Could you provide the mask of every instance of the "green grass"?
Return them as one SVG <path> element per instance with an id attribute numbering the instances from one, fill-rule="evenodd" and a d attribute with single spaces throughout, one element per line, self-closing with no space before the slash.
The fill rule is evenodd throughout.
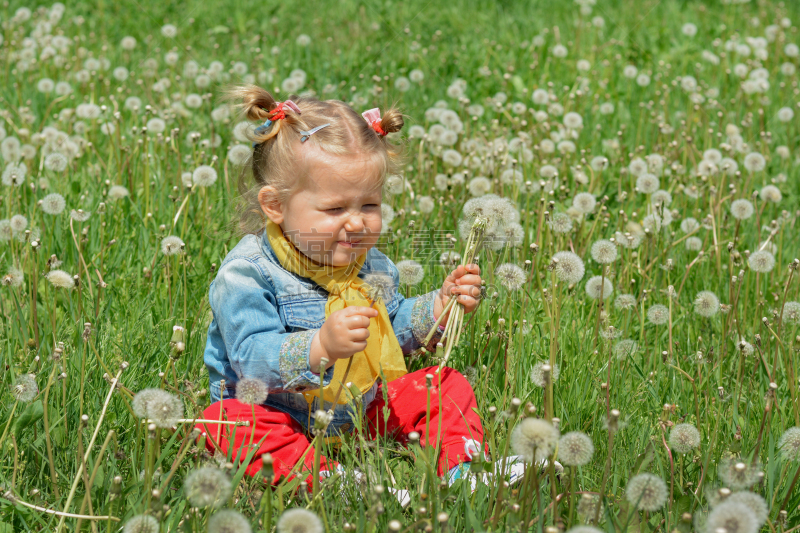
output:
<path id="1" fill-rule="evenodd" d="M 799 64 L 783 47 L 800 41 L 796 26 L 779 29 L 761 65 L 768 71 L 769 88 L 764 94 L 746 95 L 733 66 L 757 61 L 724 49 L 727 39 L 764 36 L 767 25 L 800 20 L 800 10 L 794 2 L 734 5 L 669 1 L 600 1 L 587 16 L 571 2 L 202 2 L 146 4 L 126 1 L 72 4 L 51 31 L 72 40 L 61 66 L 43 59 L 21 69 L 19 52 L 41 14 L 22 24 L 10 23 L 19 2 L 1 7 L 0 104 L 5 132 L 36 148 L 23 187 L 1 186 L 0 219 L 24 214 L 33 234 L 0 242 L 0 275 L 16 267 L 25 275 L 21 286 L 0 286 L 2 381 L 0 486 L 19 500 L 0 499 L 0 531 L 55 531 L 60 519 L 41 509 L 64 510 L 84 450 L 98 427 L 87 465 L 94 486 L 80 480 L 67 512 L 117 516 L 121 522 L 96 522 L 98 530 L 116 530 L 132 516 L 147 513 L 157 517 L 163 530 L 205 530 L 209 513 L 191 511 L 181 488 L 186 474 L 214 459 L 190 444 L 187 426 L 153 435 L 130 412 L 131 394 L 148 387 L 163 387 L 181 396 L 190 419 L 208 405 L 208 377 L 202 359 L 210 315 L 207 293 L 217 267 L 239 238 L 232 229 L 238 170 L 226 158 L 237 119 L 212 120 L 224 84 L 242 81 L 235 73 L 200 90 L 184 74 L 184 63 L 245 62 L 250 74 L 271 73 L 270 91 L 299 67 L 307 73 L 304 90 L 354 103 L 356 111 L 396 104 L 408 117 L 403 139 L 413 125 L 432 126 L 425 112 L 442 99 L 465 123 L 455 148 L 465 155 L 499 139 L 526 138 L 531 160 L 516 152 L 523 181 L 538 181 L 541 166 L 554 165 L 560 182 L 551 195 L 501 183 L 504 147 L 484 153 L 496 170 L 448 167 L 427 140 L 408 139 L 410 191 L 384 197 L 397 213 L 382 249 L 394 260 L 415 258 L 427 272 L 420 286 L 400 288 L 411 295 L 439 288 L 448 270 L 437 262 L 443 246 L 424 258 L 407 226 L 451 231 L 461 254 L 465 239 L 457 230 L 469 189 L 452 181 L 444 191 L 435 186 L 437 173 L 489 176 L 493 192 L 516 203 L 524 236 L 520 245 L 480 254 L 488 295 L 467 325 L 449 365 L 476 378 L 474 387 L 493 454 L 499 456 L 528 403 L 560 420 L 561 432 L 584 431 L 596 445 L 592 461 L 551 485 L 542 481 L 540 495 L 501 490 L 495 480 L 471 495 L 464 483 L 443 489 L 430 475 L 420 450 L 382 440 L 376 448 L 348 440 L 336 457 L 344 464 L 377 471 L 378 483 L 410 489 L 414 503 L 403 511 L 388 493 L 350 487 L 348 505 L 333 484 L 316 501 L 293 493 L 295 482 L 263 498 L 263 480 L 246 477 L 232 457 L 236 494 L 226 506 L 241 511 L 260 532 L 267 507 L 274 523 L 284 508 L 307 507 L 323 518 L 326 530 L 384 531 L 397 519 L 403 531 L 539 531 L 554 525 L 567 529 L 585 522 L 582 514 L 569 514 L 573 479 L 576 491 L 604 494 L 607 505 L 597 526 L 606 531 L 690 531 L 700 525 L 683 515 L 705 516 L 723 483 L 717 466 L 730 454 L 759 460 L 763 478 L 751 488 L 770 504 L 769 522 L 760 530 L 785 532 L 800 524 L 800 487 L 790 485 L 798 466 L 777 449 L 782 433 L 799 424 L 798 323 L 779 319 L 783 302 L 800 300 L 799 276 L 787 267 L 800 251 L 797 224 L 800 190 L 797 116 L 785 123 L 776 118 L 780 107 L 797 108 L 798 76 L 781 72 L 782 63 Z M 616 341 L 595 334 L 598 302 L 588 299 L 583 285 L 602 270 L 589 253 L 592 242 L 634 229 L 653 210 L 626 170 L 632 159 L 656 152 L 666 159 L 660 188 L 671 192 L 675 221 L 633 250 L 619 248 L 619 257 L 604 271 L 615 287 L 600 327 L 640 343 L 637 352 L 621 360 L 609 355 Z M 584 118 L 573 154 L 547 153 L 539 149 L 564 117 L 537 121 L 530 110 L 547 110 L 530 99 L 537 87 L 551 90 L 551 100 Z M 628 481 L 640 471 L 656 474 L 674 488 L 662 510 L 642 514 L 624 496 Z M 30 138 L 48 125 L 87 141 L 62 173 L 45 168 L 43 146 Z M 604 202 L 566 235 L 556 235 L 542 222 L 547 214 L 567 211 L 576 193 L 588 191 Z M 666 441 L 673 423 L 694 423 L 702 437 L 700 447 L 671 464 Z M 586 275 L 574 287 L 560 281 L 554 295 L 553 253 L 573 249 L 585 261 Z M 711 147 L 736 160 L 742 175 L 701 178 L 690 175 Z M 756 214 L 737 226 L 729 205 L 775 181 L 783 196 L 779 204 L 754 200 Z M 754 251 L 773 231 L 776 267 L 760 277 L 748 267 L 746 250 Z M 559 365 L 551 403 L 529 377 L 535 362 L 549 360 Z M 510 262 L 524 268 L 530 279 L 518 292 L 504 288 L 494 276 L 494 266 Z M 703 255 L 687 250 L 679 225 L 686 216 L 702 220 L 711 213 L 714 225 L 698 230 Z M 208 189 L 184 187 L 180 173 L 211 163 L 220 178 Z M 702 290 L 712 290 L 729 309 L 707 319 L 694 312 L 693 299 Z M 644 315 L 651 304 L 668 304 L 668 286 L 680 291 L 673 303 L 672 326 L 651 324 Z M 31 403 L 15 402 L 11 386 L 24 373 L 35 373 L 40 393 Z M 107 107 L 98 120 L 79 120 L 59 113 L 88 102 Z M 87 57 L 106 58 L 111 66 L 82 83 L 74 77 Z M 52 267 L 80 277 L 78 288 L 55 289 L 44 277 Z M 174 93 L 181 102 L 190 92 L 210 96 L 184 116 L 169 111 Z M 58 216 L 45 215 L 37 202 L 53 191 L 65 196 L 67 209 Z M 74 91 L 64 99 L 36 90 L 41 78 L 70 82 Z M 608 450 L 607 408 L 619 409 L 624 423 Z M 166 257 L 159 249 L 166 235 L 180 235 L 186 253 Z M 166 120 L 164 136 L 134 132 L 155 115 Z M 171 362 L 174 325 L 185 326 L 185 351 Z M 738 126 L 747 151 L 727 151 L 729 123 Z M 218 147 L 185 142 L 191 131 L 222 136 Z M 748 151 L 765 155 L 766 170 L 749 173 L 743 165 Z M 677 77 L 694 75 L 703 101 L 692 102 Z M 401 93 L 393 80 L 422 69 L 424 80 Z M 128 365 L 101 421 L 110 380 L 125 361 Z M 629 63 L 652 78 L 644 88 L 622 74 Z M 617 310 L 612 299 L 622 292 L 637 296 L 635 310 Z M 466 81 L 465 101 L 447 96 L 447 88 L 458 78 Z M 123 108 L 129 95 L 152 107 L 149 115 Z M 127 186 L 131 196 L 116 200 L 107 197 L 110 184 Z M 746 358 L 736 349 L 739 335 L 757 349 Z M 589 168 L 593 157 L 607 156 L 609 167 L 598 173 Z M 122 83 L 110 74 L 120 65 L 135 73 Z M 409 371 L 436 363 L 434 356 L 411 361 Z M 433 212 L 421 213 L 419 196 L 435 199 Z M 87 221 L 70 221 L 70 209 L 92 212 Z M 174 40 L 160 34 L 165 22 L 179 28 Z M 127 34 L 139 41 L 130 53 L 119 46 Z M 163 55 L 174 49 L 180 55 L 176 66 L 166 65 Z M 551 54 L 558 41 L 569 49 L 564 60 Z M 486 113 L 473 119 L 466 107 L 481 103 Z M 694 38 L 680 32 L 686 21 L 698 25 Z M 165 94 L 152 89 L 161 77 L 171 82 Z M 103 135 L 100 123 L 115 123 L 117 134 Z M 510 106 L 522 101 L 530 111 L 517 116 Z M 157 440 L 159 453 L 150 464 L 145 456 Z M 563 496 L 553 517 L 551 490 Z M 151 58 L 159 60 L 153 78 L 145 75 Z M 508 98 L 505 107 L 492 105 L 500 91 Z M 77 519 L 66 518 L 63 530 L 77 530 Z M 523 525 L 522 518 L 532 507 L 535 524 Z M 616 105 L 611 115 L 599 112 L 604 101 Z M 295 43 L 301 33 L 311 37 L 307 48 Z M 702 58 L 703 50 L 716 54 L 719 65 Z M 579 58 L 590 62 L 589 71 L 577 71 Z M 604 29 L 590 24 L 596 15 L 604 18 Z M 520 398 L 523 407 L 513 413 L 511 399 Z M 591 182 L 580 183 L 578 164 Z M 730 281 L 744 271 L 740 287 Z M 156 497 L 146 487 L 161 486 Z"/>

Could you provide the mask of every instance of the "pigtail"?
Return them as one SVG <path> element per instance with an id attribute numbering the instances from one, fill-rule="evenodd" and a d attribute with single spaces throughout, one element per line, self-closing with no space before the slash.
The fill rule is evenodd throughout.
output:
<path id="1" fill-rule="evenodd" d="M 396 108 L 392 108 L 385 111 L 381 117 L 380 126 L 387 134 L 400 131 L 404 125 L 403 115 Z"/>

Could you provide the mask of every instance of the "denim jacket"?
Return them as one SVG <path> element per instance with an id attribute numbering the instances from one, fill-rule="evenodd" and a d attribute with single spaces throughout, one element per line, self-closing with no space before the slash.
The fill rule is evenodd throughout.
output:
<path id="1" fill-rule="evenodd" d="M 204 359 L 209 372 L 211 401 L 220 401 L 220 380 L 225 379 L 224 399 L 234 398 L 236 382 L 244 377 L 261 379 L 271 391 L 264 405 L 278 409 L 290 415 L 307 430 L 313 425 L 313 414 L 320 408 L 318 398 L 310 406 L 301 392 L 319 389 L 320 376 L 309 367 L 309 353 L 312 340 L 325 321 L 325 306 L 328 296 L 327 291 L 310 280 L 288 271 L 281 266 L 263 230 L 257 234 L 248 234 L 228 253 L 209 289 L 209 298 L 213 319 L 209 326 Z M 384 301 L 402 352 L 407 354 L 421 347 L 427 334 L 434 323 L 433 304 L 438 290 L 413 298 L 404 298 L 397 290 L 399 283 L 398 271 L 392 260 L 373 247 L 367 253 L 359 278 L 371 273 L 389 274 L 395 283 L 391 297 L 385 295 Z M 353 430 L 354 407 L 349 404 L 336 406 L 332 423 L 328 426 L 328 434 L 332 435 Z M 378 382 L 362 396 L 362 414 L 375 397 Z M 332 378 L 335 367 L 331 366 L 323 375 L 323 384 L 327 386 Z M 438 330 L 427 347 L 431 350 L 441 337 Z M 326 402 L 322 409 L 329 409 L 331 404 Z"/>

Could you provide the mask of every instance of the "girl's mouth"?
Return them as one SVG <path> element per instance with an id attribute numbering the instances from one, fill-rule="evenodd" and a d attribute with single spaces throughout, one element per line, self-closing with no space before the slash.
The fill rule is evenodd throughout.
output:
<path id="1" fill-rule="evenodd" d="M 343 247 L 348 248 L 353 248 L 357 246 L 361 241 L 360 240 L 356 240 L 354 241 L 338 241 L 338 244 Z"/>

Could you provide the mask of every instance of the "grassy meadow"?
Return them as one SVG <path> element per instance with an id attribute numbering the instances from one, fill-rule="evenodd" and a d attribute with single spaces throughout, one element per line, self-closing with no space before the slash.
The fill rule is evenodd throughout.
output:
<path id="1" fill-rule="evenodd" d="M 800 34 L 800 4 L 793 2 L 639 0 L 512 1 L 156 2 L 104 1 L 43 4 L 4 3 L 0 8 L 0 365 L 0 531 L 244 532 L 394 531 L 731 533 L 800 531 L 800 193 Z M 208 288 L 225 254 L 238 243 L 237 180 L 249 161 L 251 128 L 221 96 L 226 86 L 259 84 L 283 100 L 293 93 L 347 101 L 358 111 L 395 105 L 408 117 L 396 140 L 406 146 L 405 172 L 386 179 L 380 249 L 401 266 L 401 293 L 411 296 L 435 290 L 467 253 L 466 243 L 476 217 L 485 227 L 478 261 L 486 283 L 480 307 L 465 318 L 460 340 L 446 363 L 471 380 L 494 460 L 513 454 L 559 461 L 565 470 L 528 468 L 522 481 L 508 487 L 498 475 L 447 485 L 431 469 L 436 450 L 352 437 L 325 453 L 370 475 L 363 485 L 329 477 L 315 495 L 294 479 L 268 489 L 269 468 L 254 478 L 243 474 L 250 457 L 225 457 L 195 445 L 192 422 L 210 403 L 203 353 L 209 321 Z M 150 388 L 162 389 L 173 412 L 157 421 L 136 394 Z M 415 353 L 408 370 L 436 365 L 443 354 Z M 403 509 L 388 488 L 409 489 L 412 504 Z"/>

